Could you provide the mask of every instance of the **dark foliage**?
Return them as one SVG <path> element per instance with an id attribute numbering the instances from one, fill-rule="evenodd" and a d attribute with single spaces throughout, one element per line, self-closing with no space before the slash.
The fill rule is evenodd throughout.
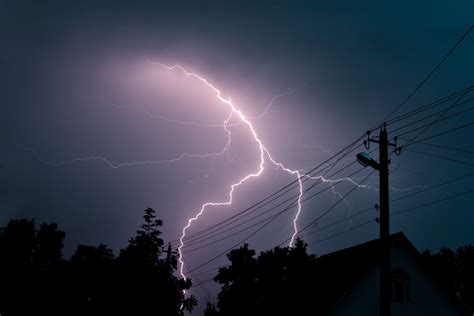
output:
<path id="1" fill-rule="evenodd" d="M 304 305 L 297 306 L 298 296 L 306 287 L 300 282 L 301 278 L 300 272 L 303 266 L 315 256 L 307 254 L 306 245 L 303 241 L 298 240 L 294 247 L 278 247 L 262 253 L 257 257 L 255 251 L 248 248 L 247 244 L 238 249 L 232 250 L 227 256 L 230 262 L 229 266 L 221 268 L 214 280 L 222 285 L 221 291 L 218 295 L 217 308 L 209 303 L 206 310 L 206 315 L 282 315 L 298 314 L 298 311 L 304 311 Z"/>
<path id="2" fill-rule="evenodd" d="M 107 246 L 101 244 L 97 247 L 80 245 L 69 261 L 62 258 L 62 250 L 65 233 L 57 228 L 57 224 L 43 224 L 36 231 L 34 221 L 23 220 L 11 220 L 6 227 L 0 229 L 0 278 L 2 282 L 0 289 L 0 315 L 14 315 L 118 315 L 122 314 L 143 315 L 183 315 L 185 311 L 191 311 L 197 302 L 193 296 L 185 298 L 183 290 L 190 288 L 191 282 L 176 277 L 177 259 L 170 249 L 165 255 L 163 251 L 163 241 L 160 237 L 162 221 L 156 218 L 155 211 L 149 207 L 145 212 L 144 223 L 117 258 Z"/>
<path id="3" fill-rule="evenodd" d="M 457 249 L 456 251 L 446 248 L 441 248 L 438 253 L 431 253 L 430 251 L 426 251 L 422 254 L 424 260 L 438 279 L 440 279 L 444 286 L 448 289 L 464 303 L 467 308 L 474 314 L 474 246 L 468 245 Z"/>
<path id="4" fill-rule="evenodd" d="M 293 248 L 277 247 L 272 250 L 264 252 L 257 256 L 254 250 L 245 245 L 228 253 L 229 266 L 220 268 L 214 280 L 222 286 L 217 298 L 216 304 L 208 304 L 205 312 L 207 316 L 262 315 L 327 315 L 334 307 L 349 291 L 351 287 L 368 268 L 376 262 L 380 244 L 375 240 L 316 258 L 306 252 L 306 245 L 299 239 Z M 453 299 L 456 295 L 472 313 L 474 305 L 474 246 L 465 246 L 454 251 L 444 248 L 434 255 L 429 252 L 423 253 L 422 257 L 427 269 L 433 272 L 433 279 L 441 280 L 441 287 L 451 291 Z M 404 242 L 408 243 L 404 236 L 395 233 L 391 238 L 400 245 Z"/>

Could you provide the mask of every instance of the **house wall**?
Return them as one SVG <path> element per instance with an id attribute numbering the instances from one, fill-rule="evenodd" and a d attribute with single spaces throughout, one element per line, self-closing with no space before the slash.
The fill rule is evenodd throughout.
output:
<path id="1" fill-rule="evenodd" d="M 407 272 L 410 279 L 409 283 L 410 301 L 405 303 L 397 303 L 391 302 L 392 316 L 431 315 L 456 316 L 463 315 L 452 298 L 443 291 L 421 267 L 417 261 L 413 253 L 403 248 L 392 248 L 391 255 L 391 269 L 401 269 Z M 337 303 L 329 314 L 332 316 L 352 315 L 379 316 L 379 267 L 377 263 L 374 263 L 344 297 Z"/>

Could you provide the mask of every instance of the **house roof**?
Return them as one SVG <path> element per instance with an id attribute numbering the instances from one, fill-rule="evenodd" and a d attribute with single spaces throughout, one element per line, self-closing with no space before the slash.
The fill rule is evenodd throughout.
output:
<path id="1" fill-rule="evenodd" d="M 376 239 L 315 258 L 307 263 L 303 270 L 306 279 L 311 286 L 311 291 L 314 297 L 318 297 L 318 308 L 325 314 L 339 301 L 346 295 L 353 285 L 376 261 L 379 253 L 380 245 L 380 240 Z M 408 240 L 403 233 L 397 233 L 390 236 L 390 240 L 392 247 L 406 247 L 412 251 L 418 252 Z"/>
<path id="2" fill-rule="evenodd" d="M 315 258 L 308 262 L 302 270 L 308 283 L 311 284 L 311 296 L 318 299 L 318 308 L 324 314 L 328 313 L 338 302 L 342 300 L 354 285 L 377 261 L 381 244 L 380 239 L 376 239 Z M 390 235 L 390 243 L 392 249 L 403 249 L 414 255 L 421 264 L 420 255 L 418 251 L 402 232 Z M 451 294 L 446 292 L 448 297 L 453 298 Z M 431 275 L 430 271 L 426 272 Z"/>
<path id="3" fill-rule="evenodd" d="M 368 260 L 373 260 L 377 258 L 378 252 L 377 252 L 380 248 L 380 239 L 377 238 L 373 240 L 334 252 L 315 258 L 313 264 L 319 264 L 323 261 L 331 262 L 335 260 L 347 259 L 356 260 L 361 260 L 360 256 L 362 255 Z M 398 232 L 390 235 L 390 239 L 391 247 L 403 247 L 413 253 L 418 255 L 419 253 L 417 250 L 406 237 L 403 232 Z"/>

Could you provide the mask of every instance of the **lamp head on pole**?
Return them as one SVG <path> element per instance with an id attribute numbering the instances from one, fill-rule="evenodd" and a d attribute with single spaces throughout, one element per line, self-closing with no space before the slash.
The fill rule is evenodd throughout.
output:
<path id="1" fill-rule="evenodd" d="M 357 160 L 361 165 L 365 167 L 369 166 L 376 170 L 380 170 L 380 166 L 378 162 L 373 159 L 370 155 L 364 152 L 360 152 L 362 153 L 357 154 Z"/>

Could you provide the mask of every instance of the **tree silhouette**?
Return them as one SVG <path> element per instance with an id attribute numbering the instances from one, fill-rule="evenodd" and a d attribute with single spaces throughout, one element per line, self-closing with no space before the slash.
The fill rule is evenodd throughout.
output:
<path id="1" fill-rule="evenodd" d="M 178 278 L 174 275 L 177 265 L 177 259 L 175 255 L 168 252 L 166 258 L 161 258 L 163 253 L 162 249 L 164 242 L 160 237 L 162 221 L 156 218 L 154 209 L 147 208 L 143 217 L 144 221 L 135 237 L 131 238 L 127 247 L 122 249 L 118 258 L 118 263 L 123 283 L 122 290 L 118 295 L 122 303 L 130 307 L 134 307 L 138 314 L 141 313 L 156 314 L 157 310 L 166 315 L 181 315 L 186 311 L 191 311 L 198 301 L 192 296 L 185 298 L 183 290 L 191 288 L 191 281 Z M 157 305 L 150 304 L 152 302 Z"/>
<path id="2" fill-rule="evenodd" d="M 468 245 L 457 249 L 457 259 L 458 263 L 459 275 L 460 298 L 469 305 L 470 310 L 474 315 L 474 246 Z"/>
<path id="3" fill-rule="evenodd" d="M 1 234 L 1 247 L 3 262 L 10 265 L 15 268 L 28 266 L 31 262 L 35 237 L 35 224 L 33 220 L 29 221 L 25 218 L 20 220 L 11 220 L 8 224 L 6 228 L 2 229 Z"/>
<path id="4" fill-rule="evenodd" d="M 25 289 L 31 289 L 34 284 L 34 273 L 32 264 L 32 260 L 35 234 L 35 226 L 34 221 L 24 219 L 20 220 L 11 220 L 6 227 L 0 231 L 0 269 L 1 273 L 0 300 L 0 312 L 5 315 L 17 313 L 28 313 L 28 307 L 25 303 L 32 301 L 32 291 L 25 291 Z"/>
<path id="5" fill-rule="evenodd" d="M 448 248 L 441 248 L 438 253 L 432 253 L 427 250 L 422 255 L 425 262 L 431 269 L 434 274 L 443 284 L 446 288 L 450 289 L 453 294 L 462 300 L 462 301 L 472 314 L 474 311 L 474 246 L 469 245 L 467 246 L 461 247 L 454 251 Z"/>
<path id="6" fill-rule="evenodd" d="M 11 220 L 5 228 L 0 228 L 0 312 L 1 316 L 32 315 L 119 315 L 127 311 L 134 315 L 182 315 L 187 311 L 192 311 L 197 302 L 193 296 L 185 297 L 183 290 L 191 288 L 191 280 L 184 280 L 175 276 L 177 265 L 177 258 L 170 248 L 164 257 L 160 228 L 163 223 L 157 218 L 153 209 L 147 208 L 145 212 L 143 224 L 117 258 L 106 245 L 95 246 L 79 245 L 69 261 L 62 258 L 62 251 L 65 235 L 55 224 L 42 224 L 36 232 L 34 220 Z"/>
<path id="7" fill-rule="evenodd" d="M 154 209 L 149 208 L 145 210 L 145 215 L 143 216 L 144 222 L 141 226 L 141 230 L 136 231 L 136 236 L 130 239 L 127 248 L 121 250 L 119 259 L 126 264 L 135 265 L 155 266 L 159 264 L 159 258 L 162 252 L 163 241 L 160 237 L 161 233 L 159 229 L 162 225 L 162 220 L 156 218 Z"/>
<path id="8" fill-rule="evenodd" d="M 64 294 L 65 289 L 63 268 L 62 255 L 62 251 L 64 244 L 65 233 L 58 229 L 57 225 L 53 223 L 49 224 L 43 223 L 40 227 L 35 236 L 34 247 L 32 262 L 35 275 L 34 277 L 35 283 L 31 290 L 33 293 L 33 300 L 36 311 L 40 311 L 46 314 L 53 315 L 61 315 L 57 302 L 60 298 L 65 299 Z"/>
<path id="9" fill-rule="evenodd" d="M 62 250 L 64 246 L 63 242 L 65 237 L 65 233 L 57 228 L 57 224 L 53 223 L 49 224 L 43 223 L 40 227 L 39 231 L 36 234 L 34 247 L 33 262 L 38 265 L 44 268 L 50 265 L 58 264 L 62 258 Z"/>
<path id="10" fill-rule="evenodd" d="M 258 261 L 255 257 L 255 251 L 248 248 L 248 244 L 244 244 L 242 247 L 232 250 L 227 256 L 231 264 L 227 267 L 220 268 L 214 280 L 222 285 L 221 291 L 218 296 L 217 306 L 222 313 L 226 315 L 238 315 L 253 314 L 256 310 L 256 304 L 258 300 L 256 288 L 257 274 L 257 265 Z"/>
<path id="11" fill-rule="evenodd" d="M 114 311 L 116 284 L 116 278 L 118 277 L 115 266 L 113 252 L 104 245 L 100 245 L 97 247 L 91 246 L 79 245 L 76 251 L 71 258 L 66 264 L 66 273 L 67 281 L 65 285 L 70 295 L 65 299 L 71 308 L 71 313 L 75 315 L 106 315 Z"/>
<path id="12" fill-rule="evenodd" d="M 212 304 L 207 305 L 206 314 L 211 315 L 278 314 L 292 314 L 297 313 L 299 309 L 295 304 L 298 300 L 299 294 L 302 290 L 300 270 L 303 265 L 315 256 L 307 254 L 306 244 L 298 239 L 293 247 L 278 247 L 262 253 L 256 258 L 256 253 L 245 244 L 241 247 L 230 252 L 227 256 L 230 262 L 229 266 L 220 268 L 214 280 L 222 286 L 217 299 L 217 311 Z"/>
<path id="13" fill-rule="evenodd" d="M 183 291 L 191 288 L 191 279 L 185 280 L 176 276 L 178 258 L 169 243 L 167 252 L 163 250 L 164 241 L 161 237 L 162 222 L 153 209 L 147 208 L 143 217 L 143 223 L 117 258 L 106 245 L 93 246 L 79 245 L 69 261 L 64 259 L 62 253 L 65 235 L 55 223 L 43 224 L 36 230 L 34 220 L 21 219 L 9 221 L 5 228 L 0 228 L 0 312 L 1 316 L 32 315 L 115 315 L 127 312 L 136 315 L 182 315 L 193 310 L 197 303 L 193 296 L 186 297 Z M 307 253 L 306 244 L 298 239 L 293 247 L 276 247 L 258 254 L 246 244 L 228 253 L 229 265 L 220 268 L 214 280 L 222 286 L 216 304 L 207 303 L 205 316 L 234 315 L 303 314 L 325 312 L 332 306 L 333 298 L 339 295 L 350 278 L 350 272 L 344 273 L 347 262 L 336 255 L 331 260 L 313 261 L 314 256 Z M 424 252 L 422 258 L 438 278 L 473 312 L 474 308 L 474 246 L 469 245 L 453 250 L 444 247 L 436 253 Z M 367 262 L 363 260 L 358 264 L 365 268 Z M 307 262 L 314 262 L 317 266 L 310 266 Z M 317 303 L 311 300 L 318 296 Z"/>

